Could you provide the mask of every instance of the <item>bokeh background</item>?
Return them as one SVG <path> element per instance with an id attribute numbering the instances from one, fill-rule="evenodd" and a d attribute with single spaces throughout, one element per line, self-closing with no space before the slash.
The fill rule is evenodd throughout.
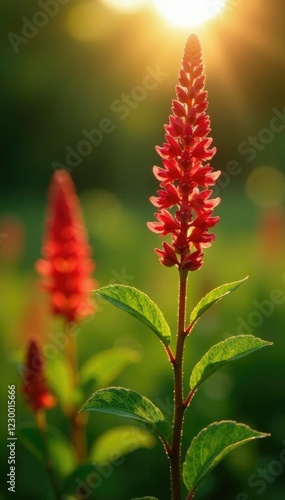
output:
<path id="1" fill-rule="evenodd" d="M 7 384 L 15 384 L 17 388 L 17 424 L 33 419 L 22 401 L 17 361 L 19 352 L 31 334 L 44 338 L 61 327 L 46 315 L 46 298 L 39 292 L 34 263 L 40 255 L 47 187 L 54 168 L 62 164 L 69 169 L 78 189 L 97 266 L 95 276 L 101 285 L 116 282 L 133 285 L 149 294 L 159 304 L 174 331 L 176 318 L 177 275 L 174 269 L 161 268 L 153 251 L 160 241 L 146 229 L 146 222 L 153 219 L 153 208 L 147 199 L 158 189 L 151 167 L 159 161 L 153 147 L 163 141 L 163 126 L 169 114 L 184 44 L 191 28 L 172 26 L 149 2 L 128 11 L 115 9 L 97 0 L 72 0 L 59 3 L 56 15 L 36 19 L 46 25 L 35 30 L 27 25 L 46 2 L 1 0 L 0 10 L 1 40 L 0 92 L 1 126 L 0 242 L 1 292 L 1 385 L 2 415 L 0 426 L 2 435 L 1 470 L 7 469 L 6 426 Z M 285 493 L 284 468 L 285 428 L 285 209 L 285 3 L 281 0 L 228 0 L 225 10 L 212 20 L 194 29 L 201 39 L 206 68 L 213 136 L 218 152 L 213 161 L 214 166 L 224 171 L 216 191 L 223 201 L 216 211 L 222 218 L 216 230 L 217 240 L 206 254 L 204 268 L 190 277 L 188 302 L 190 309 L 211 287 L 249 275 L 250 279 L 236 292 L 219 303 L 200 320 L 186 353 L 185 381 L 196 362 L 210 346 L 231 334 L 251 333 L 275 343 L 273 348 L 266 349 L 223 370 L 206 382 L 193 402 L 192 411 L 186 418 L 183 450 L 201 427 L 215 420 L 233 419 L 247 423 L 257 430 L 271 433 L 271 438 L 241 448 L 233 453 L 211 474 L 197 493 L 197 499 L 252 500 L 283 500 Z M 89 355 L 114 346 L 130 346 L 140 352 L 141 360 L 126 369 L 115 383 L 140 391 L 150 399 L 165 402 L 171 391 L 171 373 L 162 347 L 156 338 L 132 318 L 101 303 L 98 313 L 83 326 L 79 338 L 80 364 L 88 359 Z M 149 494 L 164 500 L 169 498 L 168 465 L 159 442 L 152 450 L 136 450 L 89 497 L 99 500 L 125 500 Z M 17 486 L 14 499 L 44 499 L 48 479 L 33 455 L 17 442 Z M 88 423 L 89 443 L 118 421 L 112 417 L 93 416 Z M 51 410 L 49 420 L 67 434 L 64 421 L 58 410 Z M 146 75 L 155 73 L 153 89 L 142 90 Z M 84 131 L 93 133 L 94 144 L 87 146 Z M 8 498 L 6 485 L 3 479 L 0 500 Z"/>

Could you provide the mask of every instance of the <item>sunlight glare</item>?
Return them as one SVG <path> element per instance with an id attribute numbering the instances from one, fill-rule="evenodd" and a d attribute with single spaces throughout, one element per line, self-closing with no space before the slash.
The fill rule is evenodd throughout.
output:
<path id="1" fill-rule="evenodd" d="M 105 8 L 102 5 L 98 4 L 93 1 L 88 0 L 81 3 L 77 3 L 71 7 L 68 13 L 66 21 L 66 26 L 68 31 L 73 37 L 82 42 L 88 42 L 101 41 L 110 36 L 115 20 Z"/>
<path id="2" fill-rule="evenodd" d="M 141 8 L 146 4 L 145 0 L 101 0 L 105 5 L 114 9 L 115 10 L 121 11 L 127 13 L 135 12 L 135 11 L 140 9 Z"/>
<path id="3" fill-rule="evenodd" d="M 153 0 L 156 8 L 166 19 L 167 21 L 176 26 L 185 27 L 197 26 L 218 15 L 223 9 L 227 0 Z"/>

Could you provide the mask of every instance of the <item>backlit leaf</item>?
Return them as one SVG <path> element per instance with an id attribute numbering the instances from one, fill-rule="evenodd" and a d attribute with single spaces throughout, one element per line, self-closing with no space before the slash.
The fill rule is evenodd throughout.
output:
<path id="1" fill-rule="evenodd" d="M 272 344 L 251 335 L 239 335 L 241 336 L 230 337 L 223 341 L 213 346 L 201 359 L 195 366 L 190 377 L 190 387 L 192 390 L 196 388 L 213 373 L 223 366 L 264 347 Z"/>
<path id="2" fill-rule="evenodd" d="M 196 322 L 203 313 L 212 305 L 221 299 L 221 298 L 237 289 L 247 278 L 234 282 L 222 285 L 214 289 L 207 294 L 202 298 L 196 306 L 191 313 L 190 318 L 190 322 L 192 323 Z"/>
<path id="3" fill-rule="evenodd" d="M 267 437 L 268 434 L 258 432 L 243 424 L 232 421 L 224 421 L 213 423 L 199 433 L 193 440 L 187 452 L 185 461 L 183 465 L 183 481 L 188 490 L 192 492 L 196 490 L 197 486 L 204 477 L 209 472 L 231 451 L 243 444 L 254 439 Z"/>
<path id="4" fill-rule="evenodd" d="M 99 390 L 90 397 L 82 409 L 83 410 L 95 411 L 132 419 L 140 422 L 144 424 L 146 429 L 149 429 L 156 432 L 161 438 L 168 440 L 171 430 L 162 413 L 159 408 L 154 405 L 150 400 L 138 393 L 129 389 L 118 387 L 111 387 Z"/>
<path id="5" fill-rule="evenodd" d="M 169 345 L 171 334 L 170 329 L 162 313 L 156 304 L 144 293 L 133 287 L 122 285 L 110 285 L 105 287 L 95 290 L 95 294 L 99 295 L 117 307 L 127 312 L 139 320 L 151 329 L 165 345 Z"/>

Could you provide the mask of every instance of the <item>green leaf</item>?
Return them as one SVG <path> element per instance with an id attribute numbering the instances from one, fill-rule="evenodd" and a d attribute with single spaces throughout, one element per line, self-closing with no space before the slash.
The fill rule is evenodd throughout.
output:
<path id="1" fill-rule="evenodd" d="M 140 355 L 138 352 L 128 348 L 119 348 L 119 347 L 100 352 L 89 359 L 83 366 L 80 371 L 80 379 L 82 384 L 84 385 L 90 382 L 95 383 L 98 388 L 107 386 L 123 371 L 128 364 L 138 362 L 140 359 Z"/>
<path id="2" fill-rule="evenodd" d="M 221 298 L 235 290 L 246 280 L 249 278 L 247 277 L 243 279 L 235 282 L 222 285 L 214 289 L 203 297 L 196 306 L 191 313 L 190 318 L 190 323 L 195 323 L 204 312 L 212 305 L 221 299 Z"/>
<path id="3" fill-rule="evenodd" d="M 105 389 L 101 389 L 93 394 L 88 400 L 82 409 L 83 410 L 95 411 L 132 419 L 142 423 L 153 430 L 162 438 L 168 440 L 171 433 L 171 429 L 169 425 L 166 421 L 162 413 L 150 400 L 138 393 L 129 389 L 118 387 L 110 387 Z"/>
<path id="4" fill-rule="evenodd" d="M 76 457 L 73 449 L 66 436 L 57 429 L 51 426 L 47 426 L 46 434 L 46 438 L 49 456 L 56 471 L 63 477 L 70 473 L 76 465 Z M 18 431 L 19 438 L 24 445 L 32 452 L 37 459 L 43 463 L 45 463 L 45 453 L 42 438 L 37 427 L 34 423 L 27 423 L 19 426 Z"/>
<path id="5" fill-rule="evenodd" d="M 267 437 L 269 434 L 258 432 L 243 424 L 232 421 L 222 421 L 213 423 L 199 433 L 193 440 L 187 452 L 185 461 L 183 465 L 183 481 L 188 490 L 192 492 L 195 491 L 198 485 L 205 475 L 211 471 L 228 453 L 243 444 L 254 439 Z"/>
<path id="6" fill-rule="evenodd" d="M 90 455 L 91 460 L 98 464 L 107 463 L 111 463 L 119 458 L 140 448 L 152 448 L 155 444 L 155 440 L 148 432 L 133 426 L 119 426 L 111 429 L 100 435 L 98 439 L 95 442 L 91 450 Z"/>
<path id="7" fill-rule="evenodd" d="M 236 360 L 268 345 L 272 345 L 272 342 L 267 342 L 251 335 L 239 335 L 241 336 L 230 337 L 223 341 L 213 346 L 201 359 L 194 367 L 190 379 L 190 388 L 193 390 L 197 388 L 201 383 L 217 370 L 226 364 Z"/>
<path id="8" fill-rule="evenodd" d="M 109 286 L 103 287 L 94 291 L 96 294 L 101 296 L 108 301 L 119 308 L 127 312 L 138 319 L 153 331 L 166 346 L 170 343 L 171 334 L 170 329 L 162 313 L 156 304 L 144 293 L 133 287 L 122 285 L 111 285 Z"/>
<path id="9" fill-rule="evenodd" d="M 52 390 L 57 397 L 62 407 L 65 408 L 75 403 L 79 403 L 80 399 L 78 392 L 74 391 L 73 384 L 73 376 L 71 367 L 67 360 L 61 355 L 58 355 L 54 358 L 49 360 L 46 370 L 47 378 L 50 386 Z"/>

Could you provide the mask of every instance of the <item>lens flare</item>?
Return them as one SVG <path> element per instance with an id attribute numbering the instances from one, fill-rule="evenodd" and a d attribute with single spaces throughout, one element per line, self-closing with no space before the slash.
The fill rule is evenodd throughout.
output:
<path id="1" fill-rule="evenodd" d="M 168 22 L 176 26 L 183 27 L 187 27 L 196 26 L 201 24 L 218 15 L 223 9 L 226 3 L 226 0 L 163 0 L 153 0 L 155 8 L 165 17 Z"/>
<path id="2" fill-rule="evenodd" d="M 94 1 L 87 0 L 81 3 L 73 5 L 69 10 L 66 21 L 66 27 L 71 36 L 82 42 L 89 42 L 100 41 L 109 37 L 115 22 L 115 16 L 111 16 L 109 11 L 100 4 L 94 2 Z"/>
<path id="3" fill-rule="evenodd" d="M 103 4 L 116 10 L 128 13 L 134 12 L 145 6 L 146 2 L 145 0 L 101 0 Z"/>
<path id="4" fill-rule="evenodd" d="M 267 166 L 262 166 L 253 170 L 248 177 L 246 184 L 246 191 L 249 198 L 253 203 L 260 207 L 269 207 L 281 205 L 285 199 L 285 176 L 281 171 L 273 167 Z"/>

